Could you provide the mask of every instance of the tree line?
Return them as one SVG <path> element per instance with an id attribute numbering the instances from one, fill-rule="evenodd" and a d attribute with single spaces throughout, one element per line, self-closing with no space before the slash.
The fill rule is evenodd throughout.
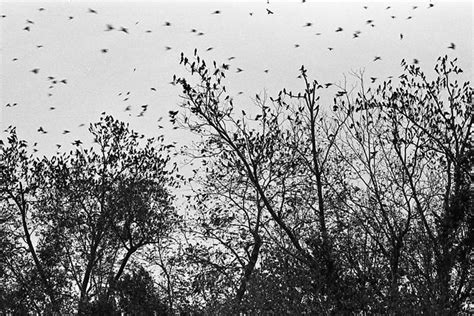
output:
<path id="1" fill-rule="evenodd" d="M 438 58 L 432 77 L 425 74 L 417 64 L 401 63 L 403 75 L 376 85 L 366 84 L 363 72 L 353 73 L 356 84 L 323 84 L 311 78 L 303 65 L 300 70 L 301 91 L 282 90 L 276 95 L 257 94 L 248 108 L 238 108 L 225 86 L 226 65 L 208 64 L 196 54 L 181 57 L 181 64 L 190 73 L 173 81 L 182 88 L 180 109 L 169 113 L 175 127 L 195 133 L 197 141 L 177 156 L 173 144 L 167 144 L 163 136 L 146 139 L 124 123 L 105 115 L 89 128 L 95 144 L 87 149 L 77 143 L 72 151 L 41 158 L 32 155 L 27 142 L 18 138 L 15 127 L 8 127 L 6 139 L 0 143 L 0 280 L 0 311 L 21 314 L 103 314 L 160 315 L 297 314 L 334 315 L 357 313 L 386 314 L 415 313 L 433 315 L 455 314 L 469 308 L 472 245 L 474 241 L 472 203 L 472 88 L 469 82 L 458 81 L 462 69 L 446 56 Z M 190 159 L 197 167 L 186 176 L 177 169 L 177 160 Z M 193 190 L 181 198 L 176 194 L 183 186 Z M 320 98 L 334 96 L 330 106 Z"/>

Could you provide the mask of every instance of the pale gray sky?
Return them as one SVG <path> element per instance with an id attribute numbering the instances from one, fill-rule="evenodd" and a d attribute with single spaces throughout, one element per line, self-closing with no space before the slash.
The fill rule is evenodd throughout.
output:
<path id="1" fill-rule="evenodd" d="M 351 1 L 269 1 L 222 1 L 218 2 L 196 1 L 92 2 L 76 1 L 22 2 L 0 1 L 0 20 L 1 35 L 0 94 L 0 127 L 3 131 L 8 125 L 15 125 L 21 138 L 37 143 L 41 153 L 55 153 L 57 144 L 69 144 L 75 139 L 85 139 L 88 123 L 97 120 L 103 111 L 130 122 L 132 127 L 149 136 L 164 133 L 169 141 L 183 139 L 183 131 L 169 129 L 159 130 L 157 120 L 162 115 L 166 122 L 168 111 L 178 107 L 180 89 L 169 84 L 174 74 L 183 74 L 179 61 L 180 52 L 191 55 L 195 47 L 208 62 L 228 63 L 228 57 L 235 56 L 226 80 L 228 89 L 236 94 L 241 90 L 245 93 L 236 97 L 236 106 L 248 107 L 251 103 L 250 98 L 266 89 L 271 96 L 283 88 L 299 88 L 301 83 L 296 77 L 302 63 L 308 68 L 310 74 L 320 82 L 341 81 L 344 73 L 363 68 L 367 76 L 383 79 L 401 74 L 400 61 L 403 57 L 411 62 L 415 57 L 429 74 L 438 56 L 446 54 L 457 57 L 467 79 L 472 78 L 472 2 L 432 1 L 434 6 L 428 9 L 430 1 L 355 2 Z M 144 117 L 137 117 L 142 104 L 150 104 Z M 59 81 L 51 90 L 49 76 Z M 36 132 L 41 125 L 48 134 Z M 117 30 L 121 27 L 128 28 L 128 34 Z M 114 30 L 107 32 L 107 24 L 113 25 Z M 361 32 L 358 38 L 352 38 L 355 31 Z M 447 49 L 454 42 L 457 49 Z M 381 56 L 381 60 L 374 62 L 374 56 Z M 236 74 L 237 66 L 245 71 Z M 267 7 L 275 14 L 267 14 Z M 366 20 L 373 20 L 373 28 Z M 5 107 L 9 104 L 18 103 L 13 107 Z M 89 7 L 98 13 L 89 13 Z M 221 14 L 211 14 L 218 9 Z M 130 90 L 129 100 L 124 100 Z M 344 31 L 335 32 L 340 26 Z M 124 111 L 128 105 L 132 111 Z M 30 72 L 37 68 L 39 73 Z M 72 133 L 63 134 L 65 129 Z"/>

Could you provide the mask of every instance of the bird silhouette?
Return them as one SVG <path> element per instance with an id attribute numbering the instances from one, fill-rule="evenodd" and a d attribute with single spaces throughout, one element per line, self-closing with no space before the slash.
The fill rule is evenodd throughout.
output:
<path id="1" fill-rule="evenodd" d="M 114 26 L 110 24 L 107 24 L 106 26 L 106 30 L 104 31 L 110 31 L 114 30 Z"/>
<path id="2" fill-rule="evenodd" d="M 383 59 L 379 56 L 375 56 L 373 61 L 375 61 L 373 62 Z"/>
<path id="3" fill-rule="evenodd" d="M 269 72 L 269 69 L 265 69 L 264 72 L 267 73 Z"/>
<path id="4" fill-rule="evenodd" d="M 36 69 L 32 69 L 31 72 L 35 74 L 38 74 L 40 70 L 39 68 L 34 68 Z"/>
<path id="5" fill-rule="evenodd" d="M 27 26 L 22 29 L 29 32 L 30 31 L 30 27 L 28 26 Z"/>
<path id="6" fill-rule="evenodd" d="M 419 60 L 415 58 L 413 60 L 413 64 L 419 64 Z"/>
<path id="7" fill-rule="evenodd" d="M 355 31 L 353 34 L 353 38 L 358 38 L 361 33 L 360 31 Z"/>
<path id="8" fill-rule="evenodd" d="M 328 47 L 328 50 L 331 51 L 335 48 L 332 47 Z"/>
<path id="9" fill-rule="evenodd" d="M 12 61 L 17 61 L 19 59 L 17 58 L 13 58 Z"/>
<path id="10" fill-rule="evenodd" d="M 343 28 L 342 27 L 338 27 L 335 31 L 335 32 L 339 32 L 343 31 Z"/>
<path id="11" fill-rule="evenodd" d="M 213 50 L 213 47 L 210 47 L 206 49 L 206 51 L 210 51 Z"/>
<path id="12" fill-rule="evenodd" d="M 370 19 L 366 21 L 366 24 L 372 24 L 373 22 L 374 21 Z"/>
<path id="13" fill-rule="evenodd" d="M 171 50 L 172 48 L 173 47 L 166 46 L 165 49 L 167 50 Z"/>
<path id="14" fill-rule="evenodd" d="M 27 18 L 26 23 L 30 24 L 34 24 L 34 22 L 28 19 Z"/>
<path id="15" fill-rule="evenodd" d="M 299 48 L 301 46 L 299 44 L 295 44 L 294 46 L 295 48 Z"/>
<path id="16" fill-rule="evenodd" d="M 62 135 L 67 134 L 71 132 L 68 130 L 64 130 L 62 134 L 64 134 Z"/>
<path id="17" fill-rule="evenodd" d="M 107 53 L 108 51 L 108 49 L 101 49 L 102 54 L 103 53 Z"/>
<path id="18" fill-rule="evenodd" d="M 429 8 L 435 7 L 434 6 L 434 4 L 430 3 L 428 7 Z"/>
<path id="19" fill-rule="evenodd" d="M 266 8 L 267 14 L 273 14 L 275 13 L 267 8 L 267 10 Z"/>
<path id="20" fill-rule="evenodd" d="M 80 140 L 74 140 L 76 141 L 72 142 L 73 145 L 78 146 L 82 144 L 82 141 Z"/>
<path id="21" fill-rule="evenodd" d="M 42 133 L 45 134 L 48 132 L 46 131 L 45 131 L 43 127 L 40 126 L 37 131 Z"/>
<path id="22" fill-rule="evenodd" d="M 243 69 L 239 68 L 237 68 L 236 72 L 239 73 L 243 71 Z"/>
<path id="23" fill-rule="evenodd" d="M 88 9 L 88 13 L 97 14 L 99 13 L 95 10 L 90 8 Z"/>
<path id="24" fill-rule="evenodd" d="M 42 12 L 40 11 L 45 11 L 45 8 L 41 7 L 37 10 L 39 11 Z"/>
<path id="25" fill-rule="evenodd" d="M 231 56 L 233 57 L 229 57 L 228 60 L 230 61 L 236 58 L 237 57 Z"/>
<path id="26" fill-rule="evenodd" d="M 376 77 L 370 77 L 371 83 L 373 83 L 378 79 Z"/>
<path id="27" fill-rule="evenodd" d="M 38 48 L 43 48 L 43 45 L 36 45 L 37 48 L 40 49 Z"/>
<path id="28" fill-rule="evenodd" d="M 165 22 L 164 26 L 171 26 L 171 23 L 169 22 Z"/>
<path id="29" fill-rule="evenodd" d="M 399 37 L 400 35 L 400 39 L 401 41 L 404 37 L 404 36 L 401 32 L 400 34 Z"/>
<path id="30" fill-rule="evenodd" d="M 451 43 L 448 47 L 448 49 L 453 49 L 454 51 L 456 47 L 455 43 Z"/>
<path id="31" fill-rule="evenodd" d="M 150 87 L 150 90 L 155 91 L 157 91 L 156 88 L 152 87 L 151 89 Z"/>
<path id="32" fill-rule="evenodd" d="M 69 16 L 68 19 L 71 20 L 75 18 L 73 16 Z"/>
<path id="33" fill-rule="evenodd" d="M 219 10 L 217 10 L 212 13 L 213 14 L 219 14 L 222 12 Z"/>
<path id="34" fill-rule="evenodd" d="M 130 105 L 128 106 L 123 110 L 126 111 L 131 111 L 131 106 Z"/>
<path id="35" fill-rule="evenodd" d="M 304 26 L 304 27 L 308 27 L 312 26 L 312 23 L 311 22 L 307 22 Z"/>
<path id="36" fill-rule="evenodd" d="M 120 27 L 119 31 L 123 32 L 127 34 L 128 34 L 128 29 L 124 27 Z"/>

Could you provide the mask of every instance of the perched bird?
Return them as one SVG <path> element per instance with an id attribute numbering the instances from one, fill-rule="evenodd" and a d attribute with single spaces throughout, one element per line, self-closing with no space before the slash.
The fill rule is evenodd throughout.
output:
<path id="1" fill-rule="evenodd" d="M 335 32 L 339 32 L 343 31 L 343 28 L 342 27 L 338 27 L 335 31 Z"/>
<path id="2" fill-rule="evenodd" d="M 89 8 L 88 11 L 90 13 L 97 14 L 98 12 L 96 10 Z"/>
<path id="3" fill-rule="evenodd" d="M 383 59 L 379 56 L 375 56 L 373 61 L 375 61 L 373 62 Z"/>
<path id="4" fill-rule="evenodd" d="M 32 69 L 31 72 L 35 74 L 38 74 L 40 69 L 38 68 L 34 68 L 36 69 Z"/>
<path id="5" fill-rule="evenodd" d="M 453 49 L 454 51 L 456 47 L 455 43 L 451 43 L 449 47 L 448 45 L 448 49 Z"/>
<path id="6" fill-rule="evenodd" d="M 267 14 L 273 14 L 275 13 L 267 8 L 267 10 L 266 8 Z"/>

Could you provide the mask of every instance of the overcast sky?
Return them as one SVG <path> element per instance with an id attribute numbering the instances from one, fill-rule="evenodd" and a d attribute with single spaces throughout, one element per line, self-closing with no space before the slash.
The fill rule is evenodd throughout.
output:
<path id="1" fill-rule="evenodd" d="M 419 1 L 365 2 L 277 1 L 225 1 L 213 2 L 199 1 L 89 2 L 68 1 L 28 2 L 0 1 L 1 54 L 0 127 L 3 131 L 9 125 L 17 126 L 18 134 L 30 142 L 37 142 L 40 153 L 48 154 L 56 152 L 56 144 L 70 144 L 74 139 L 86 139 L 88 123 L 97 121 L 103 111 L 129 122 L 134 128 L 150 137 L 163 132 L 169 141 L 182 140 L 184 133 L 178 130 L 159 129 L 157 120 L 162 115 L 166 121 L 168 112 L 178 107 L 180 89 L 170 84 L 173 74 L 183 74 L 179 60 L 180 52 L 191 55 L 195 47 L 206 60 L 231 64 L 226 83 L 228 90 L 236 95 L 235 106 L 247 107 L 252 104 L 251 97 L 265 90 L 271 95 L 283 88 L 299 88 L 302 84 L 296 77 L 302 63 L 308 68 L 311 76 L 322 82 L 337 82 L 352 70 L 365 69 L 365 77 L 376 77 L 380 81 L 391 75 L 397 76 L 401 74 L 400 62 L 403 57 L 411 62 L 415 57 L 430 74 L 438 56 L 446 54 L 458 58 L 467 80 L 472 78 L 472 2 L 438 1 Z M 140 117 L 136 117 L 145 103 L 149 109 Z M 48 134 L 37 132 L 41 126 Z M 456 49 L 448 49 L 453 42 Z M 375 56 L 380 56 L 381 60 L 374 61 Z M 107 31 L 109 23 L 114 29 Z M 237 67 L 244 70 L 237 74 Z M 119 30 L 126 27 L 128 33 Z M 355 31 L 361 32 L 354 38 Z"/>

